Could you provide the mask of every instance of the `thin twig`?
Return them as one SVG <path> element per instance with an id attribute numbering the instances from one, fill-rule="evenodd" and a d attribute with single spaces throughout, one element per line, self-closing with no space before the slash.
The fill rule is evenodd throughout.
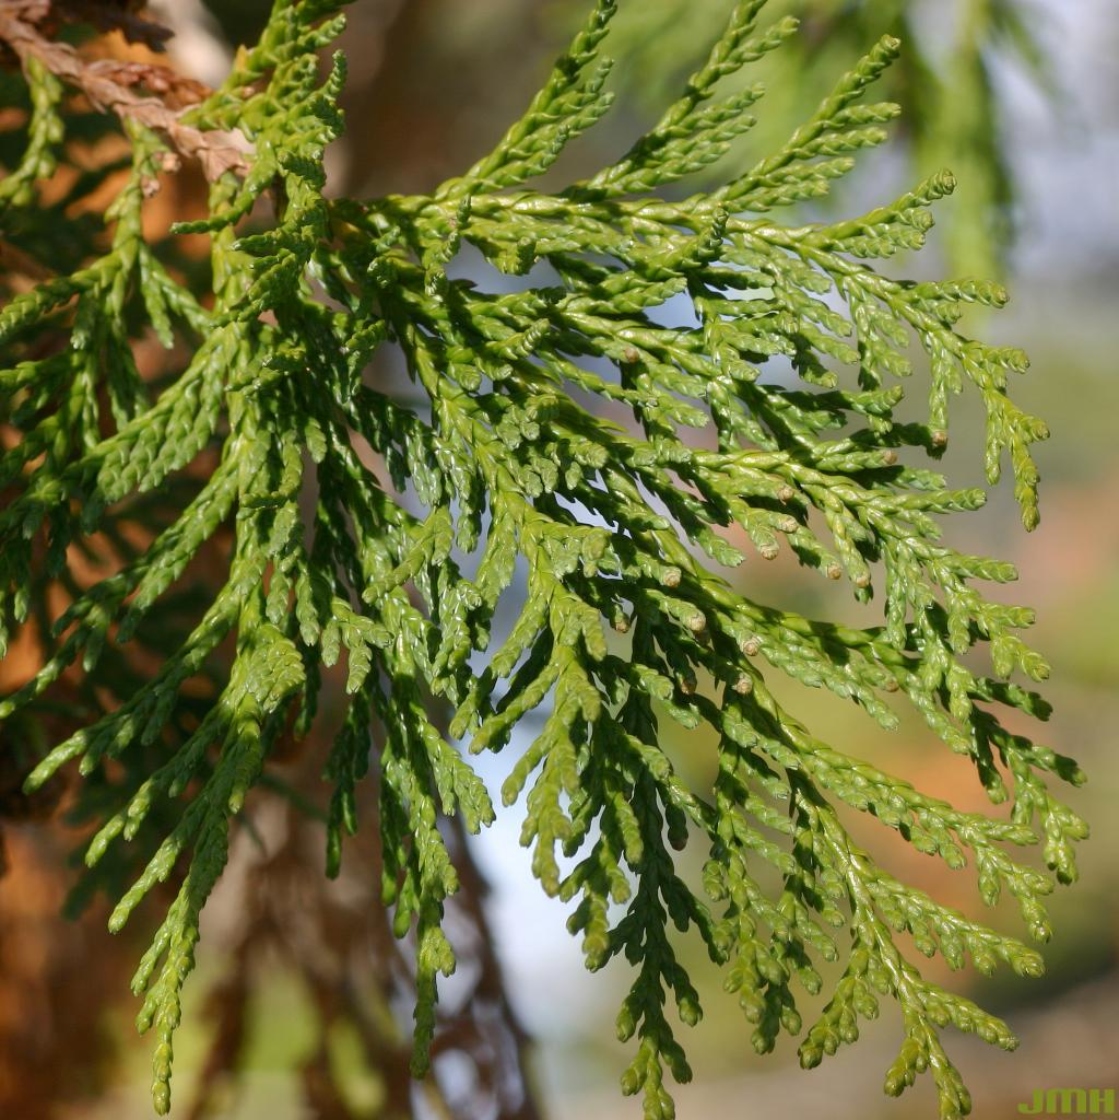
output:
<path id="1" fill-rule="evenodd" d="M 86 60 L 68 44 L 47 40 L 36 26 L 50 10 L 44 0 L 0 0 L 0 41 L 8 46 L 19 58 L 25 69 L 32 58 L 37 60 L 59 79 L 81 90 L 96 109 L 112 112 L 122 119 L 133 119 L 165 136 L 172 146 L 184 156 L 198 158 L 207 179 L 216 182 L 226 171 L 247 172 L 246 156 L 231 133 L 217 131 L 204 131 L 180 121 L 180 111 L 159 98 L 136 93 L 132 87 L 141 82 L 165 95 L 190 103 L 199 100 L 206 90 L 198 84 L 156 64 L 123 63 L 115 60 Z"/>

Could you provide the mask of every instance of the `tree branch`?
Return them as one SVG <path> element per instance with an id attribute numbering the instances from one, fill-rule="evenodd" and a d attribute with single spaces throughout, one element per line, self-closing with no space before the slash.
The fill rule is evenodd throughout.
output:
<path id="1" fill-rule="evenodd" d="M 210 92 L 205 86 L 166 67 L 148 63 L 125 62 L 113 59 L 87 60 L 68 44 L 52 41 L 44 36 L 39 27 L 51 13 L 51 5 L 43 0 L 0 0 L 0 42 L 8 46 L 18 57 L 25 70 L 30 59 L 36 59 L 58 78 L 83 92 L 96 109 L 114 113 L 122 120 L 132 119 L 162 134 L 180 154 L 199 160 L 207 180 L 215 181 L 228 171 L 243 173 L 247 170 L 245 155 L 232 133 L 202 130 L 180 121 L 182 109 L 201 100 Z M 134 87 L 144 85 L 159 97 L 138 94 Z"/>

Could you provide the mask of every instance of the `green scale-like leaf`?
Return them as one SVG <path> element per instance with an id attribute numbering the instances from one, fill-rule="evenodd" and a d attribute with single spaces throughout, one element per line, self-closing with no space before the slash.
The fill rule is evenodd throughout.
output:
<path id="1" fill-rule="evenodd" d="M 246 163 L 211 184 L 209 217 L 175 230 L 210 237 L 211 290 L 193 289 L 143 236 L 141 213 L 168 140 L 131 122 L 132 167 L 106 216 L 110 233 L 73 269 L 35 285 L 0 309 L 0 478 L 11 494 L 0 514 L 0 626 L 5 640 L 28 631 L 44 651 L 38 674 L 0 700 L 0 720 L 40 713 L 70 677 L 86 687 L 86 716 L 33 770 L 33 787 L 72 761 L 104 787 L 86 863 L 104 884 L 132 876 L 110 919 L 118 929 L 157 883 L 179 874 L 180 888 L 136 977 L 141 1029 L 156 1027 L 155 1107 L 168 1109 L 171 1045 L 205 903 L 226 862 L 230 833 L 279 738 L 311 730 L 324 691 L 342 711 L 325 770 L 327 872 L 338 874 L 346 836 L 359 829 L 357 784 L 375 775 L 385 902 L 398 935 L 415 937 L 415 1073 L 424 1075 L 439 1042 L 438 983 L 457 963 L 442 921 L 460 879 L 440 820 L 457 814 L 471 833 L 492 823 L 494 807 L 469 753 L 517 750 L 501 800 L 523 804 L 521 836 L 543 890 L 568 902 L 590 969 L 622 957 L 634 969 L 617 1028 L 637 1049 L 622 1081 L 653 1119 L 674 1114 L 666 1079 L 691 1076 L 678 1026 L 702 1015 L 676 934 L 699 935 L 765 1052 L 804 1029 L 797 996 L 822 992 L 821 961 L 839 962 L 840 978 L 799 1045 L 805 1067 L 853 1040 L 884 998 L 899 1003 L 905 1035 L 885 1085 L 895 1095 L 931 1068 L 944 1120 L 967 1113 L 969 1097 L 939 1040 L 949 1023 L 1006 1048 L 1015 1044 L 1006 1025 L 922 976 L 894 935 L 956 967 L 1040 969 L 1036 952 L 889 876 L 851 837 L 837 808 L 865 814 L 954 870 L 972 865 L 985 903 L 1010 891 L 1033 938 L 1046 938 L 1049 876 L 1010 852 L 1039 843 L 1056 879 L 1071 882 L 1084 823 L 1050 791 L 1049 776 L 1080 783 L 1076 764 L 1003 725 L 1006 708 L 1045 719 L 1046 702 L 1012 678 L 1044 679 L 1048 667 L 1021 637 L 1032 613 L 986 599 L 979 584 L 1014 580 L 1012 566 L 943 545 L 942 519 L 981 508 L 987 495 L 913 463 L 946 452 L 949 400 L 966 393 L 986 415 L 985 466 L 992 485 L 1008 461 L 1026 528 L 1037 523 L 1037 475 L 1029 447 L 1047 431 L 1009 399 L 1007 371 L 1024 371 L 1025 356 L 957 333 L 963 304 L 1001 305 L 1006 294 L 984 282 L 903 282 L 874 264 L 924 244 L 932 205 L 955 186 L 946 172 L 860 217 L 810 224 L 783 221 L 783 207 L 825 195 L 898 112 L 866 94 L 904 48 L 884 36 L 788 138 L 688 197 L 659 192 L 750 143 L 767 94 L 749 68 L 797 41 L 795 20 L 766 21 L 765 0 L 739 2 L 709 56 L 655 125 L 613 164 L 552 194 L 530 184 L 611 107 L 603 47 L 618 2 L 601 0 L 526 112 L 486 158 L 431 194 L 358 201 L 324 198 L 323 150 L 341 131 L 342 58 L 322 81 L 316 52 L 340 33 L 337 5 L 278 1 L 265 33 L 220 89 L 181 118 L 193 129 L 239 131 Z M 1011 801 L 1009 819 L 958 810 L 825 741 L 776 698 L 781 675 L 852 701 L 890 730 L 910 704 L 951 750 L 970 758 L 993 803 Z M 0 192 L 4 214 L 31 211 L 74 126 L 62 83 L 37 64 L 27 67 L 31 109 L 23 159 Z M 879 615 L 864 629 L 806 617 L 750 597 L 750 570 L 784 550 Z M 693 788 L 675 771 L 661 740 L 667 727 L 712 730 L 719 763 L 711 788 Z M 494 291 L 455 276 L 464 245 L 510 276 L 548 266 L 548 284 Z M 384 342 L 403 353 L 407 394 L 367 372 Z M 208 602 L 180 614 L 190 571 L 224 571 Z M 135 356 L 149 334 L 167 350 L 166 374 L 154 384 Z M 913 391 L 929 399 L 925 420 L 899 418 Z"/>

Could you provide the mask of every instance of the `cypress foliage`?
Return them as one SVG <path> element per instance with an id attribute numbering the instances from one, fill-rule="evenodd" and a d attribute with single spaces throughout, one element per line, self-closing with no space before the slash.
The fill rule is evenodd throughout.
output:
<path id="1" fill-rule="evenodd" d="M 960 178 L 960 188 L 939 239 L 954 269 L 966 274 L 997 275 L 1014 231 L 1015 183 L 1009 159 L 1005 115 L 995 76 L 999 68 L 1017 73 L 1055 102 L 1061 98 L 1046 53 L 1046 13 L 1024 0 L 838 0 L 768 0 L 767 17 L 775 22 L 782 17 L 799 21 L 799 30 L 770 62 L 754 66 L 727 84 L 769 79 L 765 110 L 755 134 L 765 146 L 777 140 L 806 104 L 824 95 L 834 76 L 861 56 L 867 45 L 886 32 L 900 39 L 906 47 L 879 82 L 879 95 L 897 102 L 902 112 L 904 141 L 920 175 L 950 166 Z M 726 0 L 660 0 L 646 5 L 624 5 L 611 33 L 611 52 L 626 61 L 619 78 L 624 91 L 648 106 L 669 95 L 686 72 L 681 63 L 699 55 L 722 26 L 728 7 Z M 779 80 L 793 70 L 797 81 Z"/>
<path id="2" fill-rule="evenodd" d="M 621 955 L 634 969 L 616 1028 L 635 1048 L 622 1082 L 652 1120 L 674 1114 L 666 1079 L 691 1077 L 678 1026 L 702 1015 L 672 930 L 700 938 L 744 1011 L 760 1053 L 797 1034 L 806 1068 L 850 1042 L 884 999 L 900 1005 L 904 1034 L 884 1088 L 897 1096 L 926 1069 L 937 1082 L 942 1120 L 966 1115 L 970 1099 L 939 1038 L 949 1023 L 1006 1049 L 1016 1042 L 1003 1022 L 923 976 L 897 935 L 955 967 L 1041 972 L 1036 950 L 958 913 L 891 875 L 851 838 L 845 811 L 872 815 L 918 850 L 973 871 L 985 903 L 1010 893 L 1033 940 L 1048 938 L 1044 895 L 1077 876 L 1073 848 L 1087 828 L 1050 787 L 1084 780 L 1073 761 L 1025 738 L 1008 713 L 1046 719 L 1045 661 L 1022 640 L 1032 612 L 986 598 L 981 585 L 1015 579 L 1010 563 L 961 553 L 940 540 L 945 515 L 982 508 L 985 491 L 956 488 L 929 463 L 947 451 L 950 400 L 962 394 L 985 411 L 987 481 L 1008 465 L 1026 529 L 1037 524 L 1037 474 L 1029 449 L 1047 433 L 1006 391 L 1027 358 L 957 331 L 965 305 L 1001 306 L 1007 295 L 988 281 L 898 281 L 877 263 L 921 246 L 953 178 L 942 171 L 894 201 L 853 219 L 792 225 L 785 208 L 826 195 L 898 113 L 871 92 L 902 47 L 881 38 L 785 142 L 692 194 L 662 191 L 717 162 L 765 110 L 761 86 L 730 80 L 797 34 L 793 20 L 767 21 L 765 0 L 741 0 L 703 63 L 653 128 L 607 168 L 555 192 L 531 186 L 611 105 L 603 43 L 619 0 L 600 0 L 524 114 L 484 159 L 428 195 L 326 199 L 323 151 L 341 132 L 342 56 L 322 79 L 317 55 L 343 26 L 334 0 L 277 0 L 266 30 L 218 91 L 199 91 L 152 66 L 135 83 L 51 38 L 49 4 L 5 4 L 0 37 L 22 65 L 2 86 L 25 120 L 0 136 L 2 236 L 26 267 L 9 269 L 0 326 L 0 638 L 37 643 L 42 668 L 0 702 L 6 742 L 66 703 L 76 730 L 29 760 L 31 790 L 69 766 L 82 776 L 77 815 L 97 823 L 80 892 L 112 891 L 118 930 L 156 885 L 177 874 L 182 884 L 134 978 L 140 1029 L 156 1031 L 154 1107 L 166 1113 L 182 986 L 193 965 L 201 911 L 227 860 L 230 829 L 280 741 L 312 728 L 325 668 L 345 663 L 346 714 L 327 766 L 326 872 L 336 874 L 357 821 L 355 791 L 372 766 L 379 772 L 383 894 L 399 935 L 416 937 L 415 1075 L 428 1069 L 439 981 L 456 967 L 442 913 L 459 885 L 439 819 L 452 814 L 477 833 L 496 811 L 470 756 L 506 749 L 530 712 L 544 719 L 502 788 L 544 891 L 575 904 L 569 922 L 593 970 Z M 851 700 L 888 729 L 909 705 L 1010 813 L 967 813 L 835 748 L 779 701 L 771 684 L 783 675 Z M 784 550 L 880 613 L 874 626 L 842 626 L 757 601 L 723 570 Z M 209 217 L 147 240 L 143 207 L 182 159 L 199 159 L 210 184 Z M 719 765 L 712 788 L 688 788 L 658 742 L 668 723 L 717 731 Z M 203 601 L 185 572 L 209 540 L 231 540 L 221 589 Z M 368 376 L 369 361 L 386 345 L 402 353 L 415 394 L 404 400 Z M 114 129 L 113 116 L 129 142 L 125 158 L 81 165 L 77 147 Z M 841 974 L 817 1020 L 803 1024 L 797 991 L 821 992 L 820 962 L 838 962 Z M 494 287 L 455 277 L 464 246 L 519 283 Z M 528 586 L 509 633 L 494 631 L 522 561 Z M 140 371 L 137 348 L 155 336 L 167 351 L 158 377 Z M 692 881 L 673 859 L 683 848 L 705 853 L 702 881 Z M 185 234 L 208 236 L 206 269 L 181 251 Z M 103 215 L 81 205 L 112 185 L 116 195 Z M 113 21 L 150 40 L 152 26 L 123 13 Z M 907 420 L 912 388 L 928 400 Z M 188 108 L 168 108 L 168 82 Z"/>

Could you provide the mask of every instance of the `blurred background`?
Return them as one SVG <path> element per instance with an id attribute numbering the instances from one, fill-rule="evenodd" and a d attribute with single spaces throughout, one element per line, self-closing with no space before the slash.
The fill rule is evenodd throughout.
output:
<path id="1" fill-rule="evenodd" d="M 1007 485 L 981 514 L 957 518 L 947 532 L 955 546 L 1014 560 L 1022 578 L 1005 591 L 1038 610 L 1033 642 L 1054 666 L 1046 694 L 1056 708 L 1048 726 L 1023 729 L 1081 763 L 1091 781 L 1068 797 L 1092 827 L 1078 886 L 1054 894 L 1047 974 L 1041 981 L 928 972 L 1006 1017 L 1022 1041 L 1014 1056 L 945 1032 L 982 1120 L 1012 1117 L 1036 1088 L 1119 1086 L 1119 822 L 1114 728 L 1119 725 L 1119 255 L 1119 17 L 1114 0 L 816 0 L 772 0 L 773 15 L 796 8 L 807 17 L 788 72 L 770 68 L 759 128 L 746 136 L 744 158 L 791 128 L 879 33 L 901 31 L 907 53 L 885 93 L 907 107 L 895 144 L 872 155 L 830 205 L 846 216 L 884 202 L 928 171 L 949 165 L 961 181 L 960 194 L 940 204 L 931 250 L 892 266 L 908 275 L 1001 273 L 1014 296 L 1009 309 L 966 326 L 1031 353 L 1034 369 L 1011 390 L 1021 406 L 1048 419 L 1053 435 L 1037 452 L 1043 479 L 1042 524 L 1031 536 L 1023 532 Z M 429 190 L 483 154 L 526 103 L 586 5 L 580 0 L 356 0 L 342 47 L 349 59 L 348 134 L 331 157 L 332 191 L 360 195 Z M 0 1095 L 5 1119 L 147 1117 L 150 1040 L 135 1037 L 127 982 L 144 935 L 112 943 L 97 920 L 69 926 L 55 918 L 69 882 L 59 871 L 70 842 L 54 825 L 32 822 L 6 827 L 11 870 L 0 888 Z M 325 1065 L 343 1086 L 341 1106 L 300 1104 L 295 1072 L 318 1041 L 306 1025 L 335 976 L 309 983 L 280 951 L 262 960 L 244 938 L 244 909 L 286 920 L 250 843 L 243 843 L 207 912 L 198 973 L 188 984 L 185 1024 L 177 1039 L 174 1118 L 207 1115 L 243 1120 L 382 1115 L 385 1091 L 363 1066 L 363 1040 L 342 1029 L 331 1036 Z M 490 884 L 487 918 L 514 1014 L 533 1041 L 529 1059 L 544 1116 L 638 1119 L 640 1102 L 621 1098 L 617 1080 L 629 1052 L 614 1041 L 613 1020 L 627 981 L 622 965 L 589 976 L 564 925 L 565 905 L 546 899 L 531 877 L 514 809 L 474 844 L 474 858 Z M 702 981 L 705 1021 L 684 1038 L 697 1078 L 675 1092 L 680 1120 L 758 1116 L 872 1120 L 935 1115 L 935 1094 L 926 1077 L 900 1101 L 885 1099 L 880 1088 L 900 1035 L 892 1015 L 864 1027 L 861 1042 L 804 1074 L 788 1040 L 764 1060 L 754 1057 L 746 1024 L 695 946 L 687 962 Z M 555 171 L 553 182 L 581 175 L 617 155 L 651 122 L 718 30 L 732 0 L 630 0 L 611 45 L 620 105 Z M 965 807 L 982 810 L 986 800 L 970 771 L 912 720 L 890 736 L 834 698 L 807 692 L 795 709 L 834 743 Z M 218 83 L 235 46 L 258 33 L 266 3 L 213 4 L 218 20 L 188 2 L 164 5 L 181 28 L 176 60 L 198 78 Z M 869 832 L 862 841 L 903 877 L 974 917 L 983 916 L 971 878 Z M 789 564 L 748 561 L 736 576 L 753 597 L 828 616 L 844 609 L 827 588 Z M 232 1029 L 223 1011 L 251 971 L 257 982 L 240 1004 L 241 1077 L 216 1084 L 206 1103 L 190 1113 L 191 1088 L 212 1060 L 215 1030 Z M 945 467 L 954 484 L 981 481 L 980 418 L 960 406 Z M 338 959 L 370 948 L 364 939 L 349 944 L 342 914 L 372 898 L 373 874 L 314 914 Z M 700 783 L 708 773 L 711 743 L 670 742 L 676 763 Z M 262 802 L 258 832 L 298 848 L 309 840 Z M 999 909 L 989 920 L 1019 935 L 1014 913 Z"/>

